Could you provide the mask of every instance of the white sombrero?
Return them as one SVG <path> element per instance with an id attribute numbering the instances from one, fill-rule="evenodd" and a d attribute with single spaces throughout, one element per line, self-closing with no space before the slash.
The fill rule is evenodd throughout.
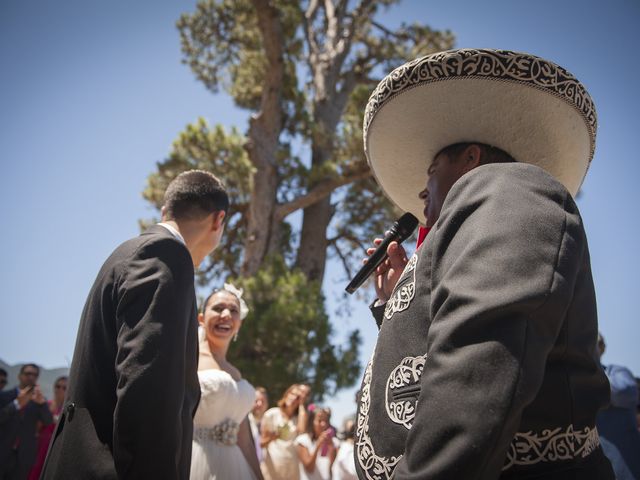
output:
<path id="1" fill-rule="evenodd" d="M 416 195 L 425 187 L 427 167 L 437 153 L 446 146 L 461 142 L 477 142 L 499 147 L 520 162 L 535 164 L 546 170 L 562 183 L 575 196 L 582 183 L 594 153 L 597 120 L 593 101 L 582 84 L 562 67 L 533 55 L 501 50 L 477 49 L 459 49 L 437 53 L 410 62 L 394 70 L 381 81 L 369 99 L 365 113 L 363 131 L 365 153 L 375 177 L 389 198 L 400 208 L 422 219 L 424 204 Z"/>

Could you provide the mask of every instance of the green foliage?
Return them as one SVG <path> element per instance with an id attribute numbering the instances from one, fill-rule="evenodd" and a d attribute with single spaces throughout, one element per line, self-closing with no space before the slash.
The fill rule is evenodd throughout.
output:
<path id="1" fill-rule="evenodd" d="M 259 108 L 266 65 L 262 41 L 257 24 L 257 16 L 250 0 L 203 0 L 197 3 L 196 11 L 192 14 L 183 14 L 177 23 L 181 39 L 182 51 L 184 55 L 183 63 L 188 64 L 198 79 L 215 94 L 221 86 L 233 97 L 237 106 L 254 111 Z M 302 42 L 296 35 L 301 19 L 301 12 L 296 1 L 281 0 L 276 2 L 279 10 L 285 44 L 286 76 L 284 80 L 286 99 L 301 106 L 295 64 L 301 60 Z M 291 109 L 291 114 L 298 114 Z M 297 124 L 300 117 L 293 124 Z"/>
<path id="2" fill-rule="evenodd" d="M 346 348 L 332 346 L 333 331 L 324 306 L 324 298 L 317 283 L 308 281 L 303 273 L 289 269 L 281 257 L 272 257 L 252 278 L 234 279 L 233 283 L 244 288 L 247 302 L 251 310 L 244 322 L 237 342 L 231 345 L 229 359 L 252 384 L 265 386 L 275 401 L 293 383 L 308 383 L 312 388 L 313 398 L 320 402 L 325 395 L 332 395 L 341 388 L 352 385 L 360 376 L 360 366 L 358 360 L 360 337 L 357 331 L 350 332 Z"/>
<path id="3" fill-rule="evenodd" d="M 200 169 L 209 171 L 223 180 L 232 201 L 228 213 L 223 243 L 205 262 L 199 273 L 201 282 L 205 283 L 212 278 L 223 278 L 230 274 L 236 276 L 239 270 L 246 233 L 246 211 L 252 187 L 252 178 L 254 169 L 243 146 L 247 140 L 234 127 L 227 133 L 221 125 L 211 128 L 203 118 L 199 118 L 195 124 L 189 124 L 174 142 L 169 158 L 157 164 L 157 171 L 148 177 L 147 186 L 143 192 L 143 197 L 153 204 L 159 209 L 162 205 L 164 192 L 169 183 L 181 172 L 191 169 Z"/>

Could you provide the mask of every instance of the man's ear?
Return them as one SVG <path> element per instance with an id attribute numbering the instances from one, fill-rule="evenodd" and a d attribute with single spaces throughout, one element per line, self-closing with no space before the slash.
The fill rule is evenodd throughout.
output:
<path id="1" fill-rule="evenodd" d="M 482 150 L 480 146 L 476 144 L 470 144 L 465 150 L 463 154 L 464 167 L 463 168 L 464 173 L 466 173 L 480 165 L 482 153 Z"/>
<path id="2" fill-rule="evenodd" d="M 222 210 L 213 213 L 213 230 L 217 230 L 221 229 L 224 225 L 224 221 L 226 214 L 226 212 Z"/>
<path id="3" fill-rule="evenodd" d="M 166 210 L 165 206 L 162 206 L 161 209 L 161 220 L 164 221 L 165 219 Z"/>

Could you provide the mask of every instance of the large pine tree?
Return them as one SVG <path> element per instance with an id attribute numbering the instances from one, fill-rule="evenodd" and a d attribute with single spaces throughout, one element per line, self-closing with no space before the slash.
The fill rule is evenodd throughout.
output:
<path id="1" fill-rule="evenodd" d="M 253 310 L 243 326 L 242 336 L 231 352 L 231 359 L 253 383 L 264 385 L 277 397 L 289 384 L 302 381 L 312 384 L 315 398 L 353 384 L 359 376 L 358 333 L 354 331 L 343 348 L 332 345 L 332 330 L 321 289 L 328 257 L 338 257 L 349 277 L 365 252 L 361 240 L 379 235 L 397 213 L 380 192 L 363 156 L 361 124 L 367 98 L 380 76 L 409 59 L 453 47 L 453 34 L 417 24 L 390 27 L 383 25 L 384 12 L 400 0 L 324 0 L 200 0 L 194 13 L 183 14 L 178 22 L 184 59 L 199 80 L 214 93 L 224 90 L 238 107 L 252 112 L 245 134 L 209 124 L 200 118 L 180 133 L 169 156 L 149 178 L 144 197 L 159 207 L 165 187 L 180 171 L 200 167 L 221 176 L 230 190 L 232 202 L 224 243 L 213 253 L 200 273 L 200 282 L 217 284 L 230 276 L 245 287 Z"/>

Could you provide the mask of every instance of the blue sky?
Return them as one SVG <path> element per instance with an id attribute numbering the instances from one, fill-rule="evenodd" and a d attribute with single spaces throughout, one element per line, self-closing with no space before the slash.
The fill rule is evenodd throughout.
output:
<path id="1" fill-rule="evenodd" d="M 49 367 L 66 366 L 72 356 L 78 322 L 86 295 L 102 262 L 119 242 L 138 233 L 137 220 L 155 214 L 141 197 L 146 177 L 168 153 L 172 142 L 185 126 L 201 115 L 212 122 L 246 129 L 246 113 L 236 109 L 224 94 L 214 96 L 195 80 L 188 67 L 182 65 L 176 21 L 181 12 L 192 11 L 196 2 L 136 1 L 115 0 L 110 2 L 3 0 L 0 5 L 0 137 L 3 187 L 0 191 L 0 210 L 4 228 L 0 253 L 0 304 L 2 311 L 0 358 L 9 363 L 35 361 Z M 601 327 L 608 344 L 605 362 L 627 365 L 640 377 L 640 323 L 635 302 L 638 291 L 640 215 L 636 212 L 640 161 L 634 142 L 640 134 L 637 49 L 640 44 L 640 5 L 636 0 L 494 1 L 481 2 L 453 0 L 442 2 L 407 0 L 379 17 L 388 26 L 403 21 L 420 21 L 437 28 L 450 28 L 457 36 L 457 46 L 507 49 L 530 52 L 561 64 L 584 82 L 595 101 L 599 121 L 596 154 L 578 203 L 588 231 Z M 364 338 L 362 361 L 366 362 L 375 343 L 375 327 L 362 300 L 348 319 L 334 319 L 339 338 L 347 329 L 361 327 Z M 337 264 L 328 267 L 325 285 L 330 310 L 346 282 Z M 337 421 L 354 409 L 352 388 L 330 401 Z"/>

